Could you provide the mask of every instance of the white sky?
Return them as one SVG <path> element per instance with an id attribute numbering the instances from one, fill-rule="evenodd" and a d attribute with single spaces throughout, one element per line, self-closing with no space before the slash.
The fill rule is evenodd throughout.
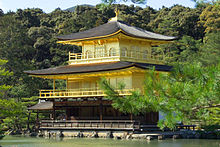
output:
<path id="1" fill-rule="evenodd" d="M 5 12 L 11 11 L 15 11 L 20 8 L 22 9 L 29 8 L 39 8 L 43 9 L 44 12 L 50 12 L 59 7 L 59 8 L 64 9 L 78 5 L 85 4 L 95 5 L 102 2 L 100 1 L 102 0 L 0 0 L 0 8 Z M 175 4 L 180 4 L 187 7 L 191 7 L 191 8 L 195 6 L 195 3 L 191 0 L 148 0 L 147 3 L 147 5 L 157 9 L 161 8 L 163 5 L 167 7 L 170 7 L 174 5 Z M 143 7 L 147 7 L 144 5 L 139 5 L 139 6 Z M 129 5 L 132 3 L 127 3 L 125 4 Z"/>
<path id="2" fill-rule="evenodd" d="M 2 0 L 0 0 L 0 8 L 3 9 L 4 9 L 3 5 Z"/>

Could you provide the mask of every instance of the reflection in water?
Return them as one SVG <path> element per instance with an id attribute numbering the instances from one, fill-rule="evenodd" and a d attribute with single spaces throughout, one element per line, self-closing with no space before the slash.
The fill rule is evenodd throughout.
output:
<path id="1" fill-rule="evenodd" d="M 62 138 L 64 139 L 58 138 L 42 138 L 22 137 L 7 136 L 2 140 L 0 140 L 0 146 L 5 147 L 220 147 L 220 141 L 218 140 L 207 140 L 195 139 L 191 139 L 185 140 L 187 139 L 181 139 L 177 140 L 167 139 L 162 141 L 154 140 L 150 141 L 142 140 L 125 140 L 105 139 L 100 139 L 80 138 Z"/>

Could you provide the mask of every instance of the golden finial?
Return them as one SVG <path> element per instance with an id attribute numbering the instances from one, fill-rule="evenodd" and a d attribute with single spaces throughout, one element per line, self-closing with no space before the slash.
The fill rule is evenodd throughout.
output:
<path id="1" fill-rule="evenodd" d="M 119 14 L 119 10 L 116 8 L 114 12 L 115 12 L 115 17 L 114 17 L 108 20 L 111 21 L 117 21 L 118 19 Z"/>
<path id="2" fill-rule="evenodd" d="M 119 11 L 117 7 L 115 10 L 116 17 L 118 17 L 119 13 Z"/>

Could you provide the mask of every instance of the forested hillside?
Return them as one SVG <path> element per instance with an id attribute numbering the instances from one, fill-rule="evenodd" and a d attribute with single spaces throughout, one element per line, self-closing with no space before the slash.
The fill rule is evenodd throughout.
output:
<path id="1" fill-rule="evenodd" d="M 76 32 L 83 31 L 105 23 L 112 17 L 114 17 L 114 9 L 117 6 L 120 11 L 120 18 L 127 24 L 165 35 L 178 36 L 180 39 L 170 44 L 160 46 L 165 52 L 167 57 L 166 61 L 168 65 L 177 62 L 186 62 L 184 63 L 200 62 L 205 66 L 218 63 L 220 59 L 220 6 L 215 3 L 213 4 L 207 4 L 199 5 L 195 8 L 189 8 L 179 5 L 168 8 L 164 7 L 160 10 L 156 10 L 150 7 L 143 8 L 139 7 L 123 5 L 115 5 L 101 9 L 99 4 L 95 7 L 85 6 L 77 6 L 73 12 L 65 11 L 57 9 L 50 13 L 45 13 L 40 9 L 19 9 L 15 12 L 4 13 L 0 8 L 0 58 L 6 64 L 0 64 L 1 69 L 5 68 L 4 72 L 9 71 L 14 74 L 7 75 L 0 71 L 0 86 L 11 85 L 7 90 L 0 89 L 0 99 L 18 102 L 17 105 L 22 105 L 16 113 L 11 114 L 11 117 L 5 117 L 10 113 L 6 111 L 0 114 L 0 119 L 4 119 L 4 122 L 8 122 L 12 123 L 9 127 L 18 129 L 24 126 L 28 115 L 25 107 L 33 104 L 38 96 L 39 89 L 46 89 L 52 88 L 52 84 L 50 80 L 44 80 L 37 78 L 32 78 L 22 72 L 28 70 L 43 69 L 60 65 L 67 64 L 68 56 L 68 52 L 81 52 L 79 47 L 67 45 L 57 44 L 55 36 Z M 0 109 L 8 109 L 3 101 L 0 105 Z M 9 106 L 11 109 L 18 110 L 14 103 Z M 18 116 L 24 119 L 15 120 Z M 62 88 L 62 82 L 60 82 L 60 88 Z"/>

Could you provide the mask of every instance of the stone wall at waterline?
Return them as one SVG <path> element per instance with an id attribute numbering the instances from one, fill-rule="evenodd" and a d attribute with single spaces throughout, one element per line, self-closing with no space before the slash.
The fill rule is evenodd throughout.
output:
<path id="1" fill-rule="evenodd" d="M 125 139 L 143 139 L 150 140 L 155 139 L 162 140 L 167 138 L 180 139 L 220 139 L 220 131 L 214 132 L 199 131 L 195 131 L 185 130 L 173 132 L 150 132 L 148 133 L 144 132 L 140 132 L 134 133 L 136 132 L 117 131 L 65 131 L 51 131 L 43 130 L 45 131 L 40 131 L 38 134 L 38 136 L 45 137 L 76 137 L 80 138 L 84 137 L 93 138 L 106 138 Z"/>

